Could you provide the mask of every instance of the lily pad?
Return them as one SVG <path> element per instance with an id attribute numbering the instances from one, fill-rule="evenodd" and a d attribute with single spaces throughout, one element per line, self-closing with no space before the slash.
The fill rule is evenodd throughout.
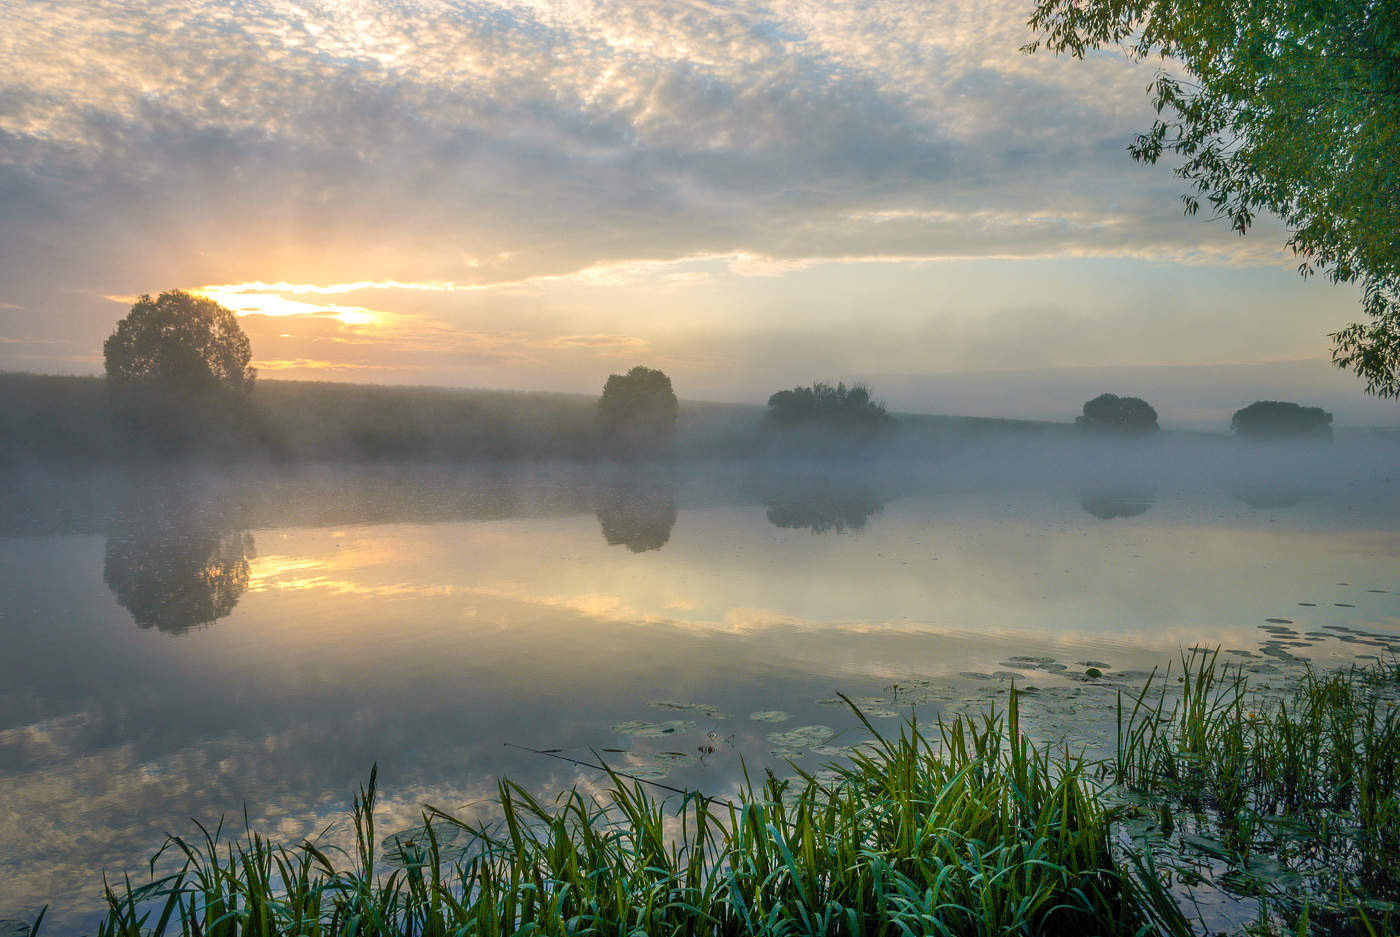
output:
<path id="1" fill-rule="evenodd" d="M 781 711 L 769 710 L 753 712 L 748 716 L 751 720 L 763 722 L 782 722 L 788 720 L 790 717 L 788 713 Z"/>
<path id="2" fill-rule="evenodd" d="M 822 725 L 800 726 L 784 732 L 769 733 L 766 740 L 772 745 L 782 749 L 810 749 L 821 745 L 828 741 L 835 733 L 830 727 Z"/>

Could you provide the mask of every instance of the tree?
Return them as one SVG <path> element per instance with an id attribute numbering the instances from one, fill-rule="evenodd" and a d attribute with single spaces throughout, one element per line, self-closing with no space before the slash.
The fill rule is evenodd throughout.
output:
<path id="1" fill-rule="evenodd" d="M 1231 422 L 1231 429 L 1237 436 L 1255 438 L 1300 438 L 1331 439 L 1333 415 L 1319 407 L 1305 407 L 1296 403 L 1275 401 L 1257 401 L 1235 412 Z"/>
<path id="2" fill-rule="evenodd" d="M 599 434 L 607 444 L 623 454 L 655 453 L 664 449 L 673 439 L 678 415 L 678 401 L 669 377 L 659 370 L 638 366 L 628 371 L 626 375 L 611 374 L 604 386 L 598 405 L 596 423 Z"/>
<path id="3" fill-rule="evenodd" d="M 1085 429 L 1108 432 L 1145 435 L 1159 432 L 1157 412 L 1142 399 L 1134 397 L 1122 397 L 1109 393 L 1104 393 L 1083 404 L 1083 414 L 1076 418 L 1076 424 Z"/>
<path id="4" fill-rule="evenodd" d="M 1158 117 L 1127 149 L 1136 161 L 1152 164 L 1167 154 L 1180 161 L 1175 173 L 1192 186 L 1182 197 L 1187 214 L 1196 214 L 1202 201 L 1243 235 L 1260 211 L 1274 212 L 1292 231 L 1288 241 L 1304 276 L 1320 271 L 1335 282 L 1361 285 L 1363 310 L 1370 319 L 1333 333 L 1333 362 L 1365 379 L 1367 391 L 1385 397 L 1400 397 L 1400 0 L 1037 0 L 1028 24 L 1038 35 L 1023 51 L 1046 49 L 1082 58 L 1088 50 L 1117 45 L 1133 60 L 1163 59 L 1186 68 L 1186 77 L 1160 70 L 1148 90 Z"/>
<path id="5" fill-rule="evenodd" d="M 250 366 L 251 345 L 233 313 L 212 299 L 173 289 L 153 299 L 147 294 L 140 297 L 103 345 L 107 380 L 120 390 L 148 390 L 167 395 L 203 395 L 221 390 L 242 394 L 251 392 L 257 371 Z"/>
<path id="6" fill-rule="evenodd" d="M 783 430 L 807 428 L 871 434 L 893 427 L 894 419 L 886 411 L 884 405 L 873 400 L 868 387 L 862 384 L 855 384 L 848 388 L 843 382 L 834 386 L 818 381 L 809 387 L 801 387 L 777 392 L 770 396 L 764 422 L 765 428 Z"/>

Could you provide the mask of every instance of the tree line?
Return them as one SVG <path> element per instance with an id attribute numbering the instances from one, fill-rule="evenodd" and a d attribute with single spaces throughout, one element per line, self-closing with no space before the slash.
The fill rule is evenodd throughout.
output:
<path id="1" fill-rule="evenodd" d="M 150 441 L 156 452 L 173 438 L 245 433 L 257 429 L 246 405 L 256 387 L 251 345 L 233 313 L 213 300 L 181 290 L 141 296 L 104 344 L 105 368 L 113 404 L 132 436 Z M 867 385 L 819 382 L 772 393 L 759 423 L 764 437 L 775 451 L 809 455 L 830 455 L 866 451 L 893 437 L 899 423 Z M 625 459 L 663 458 L 671 453 L 680 417 L 679 402 L 670 377 L 659 369 L 639 366 L 607 378 L 596 406 L 592 434 L 598 454 Z M 1332 415 L 1319 408 L 1278 401 L 1258 401 L 1235 412 L 1230 426 L 1235 435 L 1252 438 L 1330 438 Z M 1159 432 L 1157 411 L 1142 398 L 1104 393 L 1086 402 L 1075 422 L 1081 430 L 1098 434 L 1144 436 Z"/>

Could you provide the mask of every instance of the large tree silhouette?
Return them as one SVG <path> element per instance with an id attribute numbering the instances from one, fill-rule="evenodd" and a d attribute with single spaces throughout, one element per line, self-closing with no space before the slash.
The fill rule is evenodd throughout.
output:
<path id="1" fill-rule="evenodd" d="M 624 375 L 612 374 L 607 380 L 598 403 L 596 426 L 602 444 L 610 454 L 628 457 L 660 454 L 668 448 L 674 436 L 678 414 L 678 401 L 669 377 L 659 370 L 638 366 L 631 369 Z"/>
<path id="2" fill-rule="evenodd" d="M 171 290 L 153 299 L 147 294 L 140 297 L 103 345 L 107 380 L 120 389 L 144 389 L 176 394 L 202 394 L 218 390 L 250 393 L 257 373 L 251 366 L 251 346 L 235 315 L 216 301 L 179 290 Z"/>

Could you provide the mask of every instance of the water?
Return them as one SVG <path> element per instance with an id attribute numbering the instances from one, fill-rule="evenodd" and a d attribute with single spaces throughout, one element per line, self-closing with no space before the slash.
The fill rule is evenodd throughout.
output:
<path id="1" fill-rule="evenodd" d="M 0 918 L 28 917 L 49 902 L 52 933 L 89 928 L 99 908 L 102 875 L 138 874 L 167 831 L 191 833 L 189 818 L 255 827 L 288 840 L 313 835 L 340 817 L 375 763 L 381 772 L 383 833 L 414 826 L 424 804 L 483 817 L 503 773 L 540 792 L 602 784 L 598 774 L 505 743 L 603 759 L 637 775 L 721 795 L 736 786 L 741 760 L 789 776 L 788 759 L 813 770 L 869 735 L 834 694 L 854 697 L 878 725 L 985 706 L 1012 682 L 1039 689 L 1027 709 L 1040 734 L 1100 750 L 1108 743 L 1113 692 L 1200 642 L 1267 670 L 1294 667 L 1293 656 L 1327 664 L 1400 646 L 1400 486 L 1388 478 L 1393 453 L 1335 449 L 1323 459 L 1170 468 L 1157 456 L 1135 463 L 1002 451 L 976 464 L 758 468 L 748 465 L 640 469 L 387 467 L 16 474 L 0 503 Z"/>

